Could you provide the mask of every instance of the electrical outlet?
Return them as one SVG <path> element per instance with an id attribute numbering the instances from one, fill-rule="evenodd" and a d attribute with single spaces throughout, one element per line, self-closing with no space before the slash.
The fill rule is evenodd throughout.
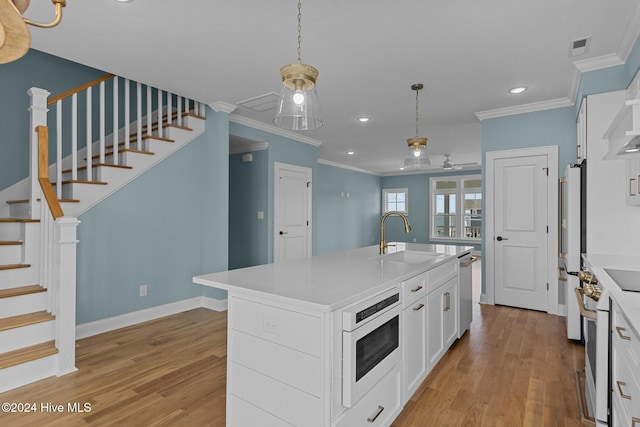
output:
<path id="1" fill-rule="evenodd" d="M 263 331 L 275 335 L 280 335 L 279 320 L 279 319 L 269 316 L 263 316 Z"/>
<path id="2" fill-rule="evenodd" d="M 139 288 L 139 296 L 142 297 L 147 296 L 147 285 L 145 284 L 146 285 L 141 285 Z"/>

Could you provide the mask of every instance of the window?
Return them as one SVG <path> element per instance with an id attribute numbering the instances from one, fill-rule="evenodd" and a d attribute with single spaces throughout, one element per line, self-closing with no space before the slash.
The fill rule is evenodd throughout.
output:
<path id="1" fill-rule="evenodd" d="M 462 176 L 456 176 L 434 177 L 430 178 L 430 183 L 432 198 L 432 213 L 431 238 L 435 240 L 480 240 L 481 236 L 482 210 L 482 183 L 480 175 L 466 175 Z"/>
<path id="2" fill-rule="evenodd" d="M 398 211 L 407 214 L 408 212 L 408 188 L 398 188 L 396 189 L 383 189 L 383 214 L 392 211 Z"/>

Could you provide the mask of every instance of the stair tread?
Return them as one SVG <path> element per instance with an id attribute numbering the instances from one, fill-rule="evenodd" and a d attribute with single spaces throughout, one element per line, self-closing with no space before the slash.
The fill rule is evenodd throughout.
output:
<path id="1" fill-rule="evenodd" d="M 128 152 L 151 155 L 155 155 L 155 153 L 153 152 L 146 151 L 134 149 L 121 149 L 120 148 L 119 153 Z M 113 152 L 109 152 L 105 153 L 105 156 L 108 156 L 113 155 Z M 100 157 L 99 155 L 96 155 L 92 156 L 92 159 L 96 159 Z"/>
<path id="2" fill-rule="evenodd" d="M 1 369 L 32 361 L 52 355 L 57 354 L 58 350 L 55 346 L 55 340 L 42 343 L 20 349 L 0 354 L 0 369 Z"/>
<path id="3" fill-rule="evenodd" d="M 5 203 L 10 204 L 27 203 L 30 201 L 27 199 L 21 199 L 19 200 L 9 200 Z"/>
<path id="4" fill-rule="evenodd" d="M 7 201 L 7 203 L 12 204 L 29 203 L 29 199 L 25 199 L 23 200 L 19 200 Z M 79 203 L 79 200 L 71 199 L 58 199 L 59 202 L 64 203 Z M 38 202 L 42 199 L 38 198 L 36 199 Z"/>
<path id="5" fill-rule="evenodd" d="M 66 184 L 74 183 L 83 184 L 105 185 L 109 184 L 106 182 L 99 181 L 81 180 L 65 180 L 61 182 L 63 185 Z M 52 182 L 52 185 L 54 186 L 57 184 L 54 182 Z"/>
<path id="6" fill-rule="evenodd" d="M 160 137 L 152 135 L 145 135 L 142 138 L 143 140 L 148 139 L 158 140 L 160 141 L 169 142 L 173 143 L 176 140 Z"/>
<path id="7" fill-rule="evenodd" d="M 39 219 L 19 218 L 14 218 L 11 217 L 7 218 L 0 218 L 0 223 L 4 222 L 5 223 L 25 223 L 36 222 L 40 222 L 40 220 Z"/>
<path id="8" fill-rule="evenodd" d="M 27 268 L 31 266 L 30 264 L 2 264 L 4 265 L 0 265 L 0 270 L 7 270 L 14 269 Z"/>
<path id="9" fill-rule="evenodd" d="M 167 123 L 162 126 L 164 127 L 170 127 L 174 128 L 179 129 L 190 131 L 193 131 L 193 129 L 188 127 L 176 125 L 174 124 Z"/>
<path id="10" fill-rule="evenodd" d="M 0 241 L 0 246 L 8 246 L 19 245 L 23 245 L 23 242 L 21 241 Z"/>
<path id="11" fill-rule="evenodd" d="M 197 115 L 192 113 L 183 113 L 183 117 L 189 116 L 187 117 L 192 117 L 203 120 L 206 120 L 206 118 L 202 116 Z"/>
<path id="12" fill-rule="evenodd" d="M 0 290 L 0 298 L 5 298 L 43 292 L 47 292 L 45 288 L 39 285 L 29 285 L 25 286 L 17 287 L 5 289 Z"/>
<path id="13" fill-rule="evenodd" d="M 117 165 L 105 163 L 96 163 L 91 165 L 93 166 L 91 167 L 110 167 L 117 168 L 130 169 L 134 169 L 130 166 L 122 165 Z M 87 169 L 87 166 L 81 166 L 77 168 L 78 171 Z M 72 172 L 72 169 L 67 169 L 62 171 L 62 173 L 67 173 Z"/>
<path id="14" fill-rule="evenodd" d="M 0 319 L 0 331 L 7 330 L 24 326 L 50 321 L 55 319 L 55 316 L 48 312 L 43 310 L 41 311 L 8 317 Z"/>

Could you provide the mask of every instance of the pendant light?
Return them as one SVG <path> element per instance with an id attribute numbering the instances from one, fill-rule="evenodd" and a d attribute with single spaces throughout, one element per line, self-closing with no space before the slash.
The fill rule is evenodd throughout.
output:
<path id="1" fill-rule="evenodd" d="M 421 169 L 421 167 L 431 165 L 430 160 L 426 148 L 428 138 L 418 137 L 418 120 L 419 116 L 418 103 L 418 97 L 419 91 L 423 89 L 423 84 L 418 83 L 411 86 L 411 89 L 416 92 L 416 137 L 407 139 L 408 148 L 404 163 L 405 168 Z"/>
<path id="2" fill-rule="evenodd" d="M 16 60 L 22 57 L 29 50 L 31 43 L 31 37 L 26 24 L 42 28 L 50 28 L 55 26 L 62 20 L 62 8 L 66 6 L 66 0 L 51 0 L 55 8 L 55 17 L 50 23 L 38 23 L 22 17 L 22 15 L 29 6 L 30 0 L 0 0 L 0 64 L 8 63 Z"/>
<path id="3" fill-rule="evenodd" d="M 298 1 L 298 45 L 297 52 L 299 61 L 295 64 L 284 65 L 280 70 L 282 85 L 280 100 L 273 123 L 282 128 L 293 130 L 310 130 L 322 127 L 323 121 L 320 112 L 318 99 L 316 91 L 316 84 L 318 76 L 318 70 L 314 67 L 302 63 L 301 58 L 301 2 Z"/>

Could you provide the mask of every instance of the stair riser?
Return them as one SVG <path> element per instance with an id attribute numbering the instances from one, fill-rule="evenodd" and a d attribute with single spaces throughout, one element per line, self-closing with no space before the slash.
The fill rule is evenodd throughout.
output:
<path id="1" fill-rule="evenodd" d="M 40 292 L 31 294 L 24 295 L 5 298 L 0 298 L 0 312 L 3 317 L 10 317 L 45 310 L 47 309 L 47 292 Z"/>
<path id="2" fill-rule="evenodd" d="M 0 245 L 0 264 L 15 264 L 23 262 L 23 245 Z M 2 313 L 1 309 L 0 313 Z"/>
<path id="3" fill-rule="evenodd" d="M 30 218 L 30 207 L 29 203 L 11 203 L 9 206 L 9 217 L 16 218 Z"/>
<path id="4" fill-rule="evenodd" d="M 24 233 L 24 229 L 25 223 L 0 223 L 0 240 L 11 241 L 19 240 L 23 240 Z"/>
<path id="5" fill-rule="evenodd" d="M 58 355 L 52 355 L 22 364 L 10 367 L 4 369 L 0 369 L 0 393 L 52 376 L 57 375 L 57 367 Z M 40 409 L 38 405 L 38 410 Z"/>
<path id="6" fill-rule="evenodd" d="M 0 289 L 7 289 L 22 286 L 30 285 L 35 283 L 39 283 L 40 280 L 38 270 L 33 267 L 29 267 L 27 268 L 23 268 L 7 270 L 0 270 Z"/>
<path id="7" fill-rule="evenodd" d="M 0 353 L 11 351 L 37 344 L 49 341 L 54 340 L 55 336 L 55 321 L 49 321 L 3 331 L 0 331 Z"/>

